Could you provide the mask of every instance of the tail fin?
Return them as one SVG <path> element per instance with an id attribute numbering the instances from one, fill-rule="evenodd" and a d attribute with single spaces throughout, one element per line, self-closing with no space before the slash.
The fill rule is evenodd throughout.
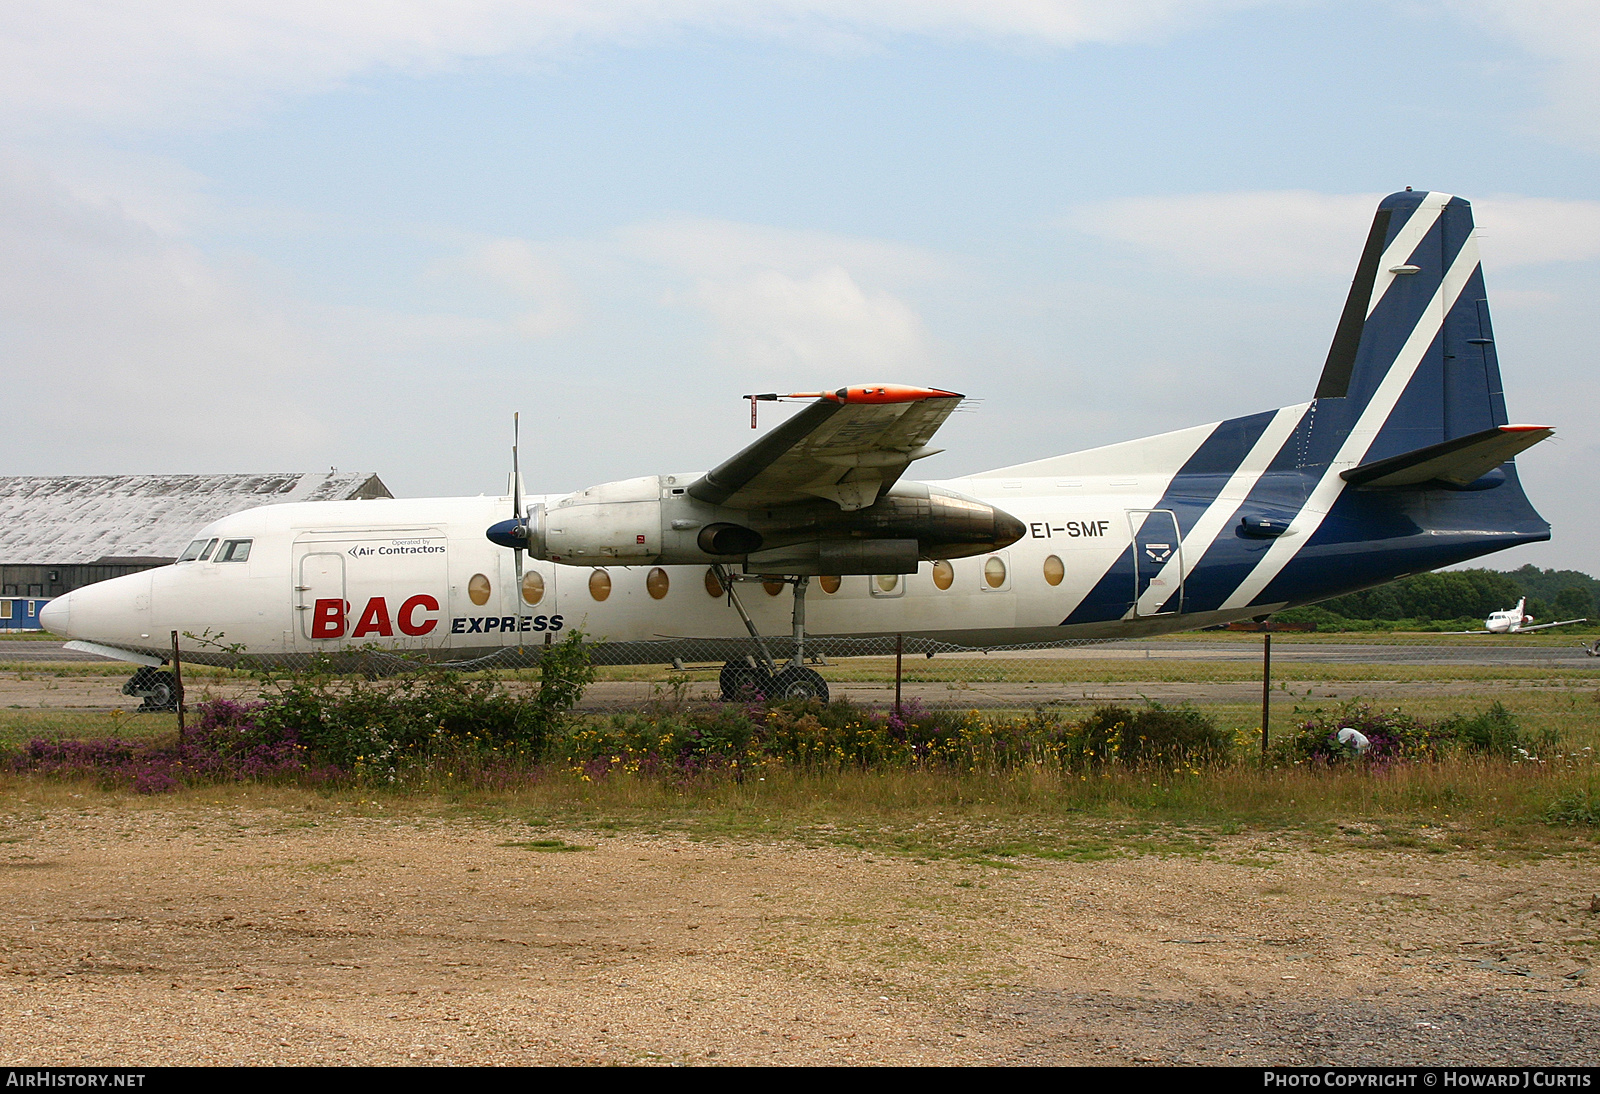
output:
<path id="1" fill-rule="evenodd" d="M 1407 191 L 1388 196 L 1379 206 L 1317 388 L 1315 419 L 1302 461 L 1307 464 L 1338 463 L 1343 468 L 1374 462 L 1508 424 L 1469 201 L 1445 193 Z"/>
<path id="2" fill-rule="evenodd" d="M 1549 527 L 1526 500 L 1510 457 L 1551 433 L 1542 426 L 1509 427 L 1469 202 L 1449 194 L 1407 190 L 1380 202 L 1310 410 L 1278 467 L 1293 463 L 1311 486 L 1287 530 L 1271 541 L 1245 579 L 1221 602 L 1224 609 L 1272 603 L 1308 603 L 1339 591 L 1459 562 L 1522 543 L 1549 539 Z"/>

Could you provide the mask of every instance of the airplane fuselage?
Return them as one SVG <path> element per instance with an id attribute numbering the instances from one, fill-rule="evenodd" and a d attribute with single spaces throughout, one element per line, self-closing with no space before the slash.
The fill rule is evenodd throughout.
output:
<path id="1" fill-rule="evenodd" d="M 278 504 L 223 518 L 197 533 L 209 556 L 89 586 L 53 603 L 46 624 L 53 632 L 149 658 L 165 658 L 175 629 L 188 659 L 217 663 L 363 648 L 406 651 L 429 660 L 468 661 L 510 647 L 542 644 L 577 629 L 611 649 L 609 660 L 663 661 L 680 654 L 684 639 L 743 638 L 745 628 L 705 565 L 568 565 L 528 559 L 519 589 L 512 554 L 485 539 L 484 529 L 509 511 L 509 497 L 479 497 Z M 916 573 L 812 578 L 807 593 L 807 628 L 813 637 L 912 634 L 969 647 L 1149 635 L 1249 618 L 1536 538 L 1543 529 L 1485 537 L 1478 529 L 1420 528 L 1400 499 L 1379 497 L 1363 511 L 1322 514 L 1323 540 L 1293 526 L 1316 479 L 1297 471 L 1258 475 L 1076 474 L 1056 460 L 1047 475 L 980 476 L 934 484 L 979 498 L 1023 522 L 1024 535 L 1005 549 L 965 558 L 920 563 Z M 792 597 L 782 584 L 739 583 L 739 596 L 763 635 L 788 635 Z M 1269 600 L 1238 593 L 1286 536 L 1304 572 L 1291 584 L 1269 583 Z M 1162 464 L 1182 466 L 1217 426 L 1166 434 Z M 1330 527 L 1330 518 L 1352 525 L 1410 526 L 1384 546 Z M 1079 455 L 1116 463 L 1122 445 Z M 560 495 L 531 499 L 553 506 Z"/>

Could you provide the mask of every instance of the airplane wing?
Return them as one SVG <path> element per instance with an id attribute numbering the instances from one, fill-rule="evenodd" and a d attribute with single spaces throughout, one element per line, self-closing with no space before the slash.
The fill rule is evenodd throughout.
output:
<path id="1" fill-rule="evenodd" d="M 902 474 L 911 461 L 936 453 L 926 445 L 964 396 L 938 389 L 880 385 L 818 393 L 810 406 L 686 488 L 689 495 L 707 503 L 737 508 L 777 508 L 825 499 L 848 511 L 870 506 Z M 752 396 L 756 399 L 773 399 L 777 396 Z"/>
<path id="2" fill-rule="evenodd" d="M 1517 629 L 1516 633 L 1523 633 L 1577 623 L 1587 622 L 1587 618 L 1572 619 L 1558 622 L 1554 622 L 1532 626 L 1524 626 Z"/>

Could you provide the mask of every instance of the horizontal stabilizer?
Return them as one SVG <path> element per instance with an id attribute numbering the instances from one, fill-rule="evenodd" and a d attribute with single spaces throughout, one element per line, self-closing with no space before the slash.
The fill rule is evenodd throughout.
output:
<path id="1" fill-rule="evenodd" d="M 1377 488 L 1415 487 L 1434 482 L 1459 488 L 1468 486 L 1519 453 L 1554 434 L 1550 427 L 1528 425 L 1502 425 L 1370 463 L 1342 472 L 1342 478 L 1354 486 Z"/>

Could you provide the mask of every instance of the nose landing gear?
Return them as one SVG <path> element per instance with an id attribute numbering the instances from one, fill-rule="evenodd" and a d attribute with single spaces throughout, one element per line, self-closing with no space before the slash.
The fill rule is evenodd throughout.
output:
<path id="1" fill-rule="evenodd" d="M 121 688 L 123 694 L 142 698 L 143 702 L 139 708 L 139 712 L 156 712 L 173 711 L 177 709 L 177 691 L 175 678 L 171 672 L 151 667 L 139 668 Z"/>

